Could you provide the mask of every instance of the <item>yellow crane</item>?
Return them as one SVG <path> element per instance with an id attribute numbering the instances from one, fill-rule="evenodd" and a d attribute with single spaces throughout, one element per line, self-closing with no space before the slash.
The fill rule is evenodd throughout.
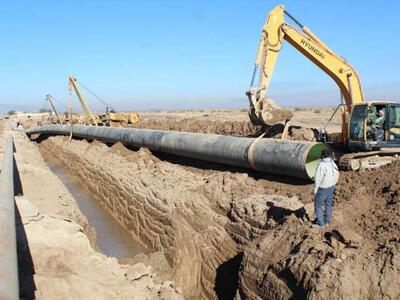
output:
<path id="1" fill-rule="evenodd" d="M 63 123 L 56 109 L 51 95 L 49 94 L 47 94 L 46 97 L 46 99 L 50 104 L 56 116 L 58 123 L 61 124 Z"/>
<path id="2" fill-rule="evenodd" d="M 400 153 L 400 105 L 392 101 L 375 101 L 365 102 L 360 79 L 355 69 L 344 59 L 335 53 L 313 33 L 286 11 L 284 5 L 280 5 L 271 10 L 263 27 L 250 88 L 246 93 L 250 101 L 249 112 L 250 120 L 256 124 L 270 125 L 271 116 L 268 111 L 268 105 L 267 92 L 278 55 L 284 41 L 286 41 L 332 78 L 340 89 L 345 105 L 339 105 L 337 110 L 341 107 L 342 121 L 342 128 L 341 133 L 323 136 L 323 140 L 333 146 L 344 147 L 350 152 L 365 151 L 356 153 L 346 154 L 342 156 L 339 162 L 342 167 L 348 169 L 357 169 L 361 166 L 368 167 L 375 165 L 384 164 L 389 160 L 387 156 L 392 156 Z M 378 112 L 386 118 L 379 129 L 374 122 Z M 285 22 L 285 14 L 297 25 L 299 29 Z M 281 119 L 290 119 L 290 115 L 283 111 Z M 372 159 L 372 156 L 384 156 L 384 159 Z M 258 83 L 255 87 L 255 80 L 258 72 Z"/>
<path id="3" fill-rule="evenodd" d="M 123 126 L 123 125 L 135 123 L 139 121 L 139 117 L 137 113 L 124 113 L 116 112 L 112 109 L 108 112 L 108 106 L 105 114 L 103 114 L 96 116 L 91 110 L 83 96 L 77 84 L 76 78 L 70 75 L 69 79 L 75 91 L 84 111 L 86 118 L 86 123 L 91 124 L 97 126 L 103 126 L 101 125 L 116 127 Z"/>
<path id="4" fill-rule="evenodd" d="M 85 115 L 87 125 L 88 124 L 90 124 L 96 126 L 103 125 L 100 119 L 94 115 L 94 114 L 88 105 L 76 83 L 76 78 L 70 75 L 69 79 L 74 89 L 82 107 Z"/>

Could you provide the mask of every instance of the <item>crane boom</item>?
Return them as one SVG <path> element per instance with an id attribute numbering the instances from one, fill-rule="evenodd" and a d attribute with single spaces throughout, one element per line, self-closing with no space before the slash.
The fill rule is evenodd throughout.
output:
<path id="1" fill-rule="evenodd" d="M 52 100 L 52 96 L 49 94 L 46 95 L 46 100 L 49 101 L 50 104 L 59 122 L 59 124 L 63 124 L 62 123 L 61 119 L 58 113 Z"/>
<path id="2" fill-rule="evenodd" d="M 69 79 L 75 91 L 83 109 L 88 122 L 95 126 L 98 126 L 98 123 L 93 113 L 87 103 L 80 91 L 76 83 L 76 78 L 72 76 L 70 76 Z"/>

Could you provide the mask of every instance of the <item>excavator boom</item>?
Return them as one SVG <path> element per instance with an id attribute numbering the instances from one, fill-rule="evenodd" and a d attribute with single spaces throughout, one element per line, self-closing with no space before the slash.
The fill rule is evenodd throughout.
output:
<path id="1" fill-rule="evenodd" d="M 286 41 L 317 66 L 332 78 L 340 90 L 346 106 L 340 105 L 342 117 L 342 133 L 333 133 L 328 135 L 324 129 L 320 134 L 320 138 L 325 142 L 329 142 L 334 149 L 338 149 L 339 165 L 342 169 L 355 170 L 361 168 L 371 168 L 390 163 L 400 155 L 400 105 L 391 101 L 373 101 L 365 102 L 360 80 L 356 71 L 346 60 L 335 53 L 314 34 L 286 11 L 283 5 L 279 5 L 270 12 L 264 25 L 255 63 L 255 67 L 250 88 L 247 93 L 250 102 L 249 115 L 252 122 L 256 124 L 267 125 L 276 122 L 277 106 L 267 98 L 267 93 L 278 55 L 284 41 Z M 297 26 L 285 23 L 285 15 L 289 17 Z M 377 111 L 382 119 L 378 127 L 374 121 L 378 118 Z M 258 72 L 258 85 L 255 86 L 256 76 Z M 287 132 L 287 121 L 282 136 Z M 342 153 L 347 150 L 352 153 Z M 271 107 L 274 114 L 270 113 Z"/>
<path id="2" fill-rule="evenodd" d="M 287 12 L 285 10 L 283 5 L 279 5 L 270 12 L 262 30 L 262 34 L 255 62 L 255 70 L 252 81 L 252 85 L 247 93 L 250 103 L 250 118 L 255 123 L 267 123 L 265 118 L 263 118 L 263 105 L 259 104 L 264 102 L 266 98 L 270 82 L 278 55 L 284 40 L 285 40 L 326 73 L 336 82 L 346 102 L 347 112 L 351 113 L 352 105 L 364 102 L 363 94 L 360 80 L 354 68 L 344 59 L 336 54 L 331 50 L 317 37 L 306 27 L 302 25 Z M 301 31 L 289 24 L 285 23 L 284 16 L 285 14 L 291 18 L 301 29 Z M 255 76 L 259 67 L 259 75 L 258 86 L 254 87 Z"/>

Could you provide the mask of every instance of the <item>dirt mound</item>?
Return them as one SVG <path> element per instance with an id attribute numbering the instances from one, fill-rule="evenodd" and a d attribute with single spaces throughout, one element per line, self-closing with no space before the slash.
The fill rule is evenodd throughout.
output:
<path id="1" fill-rule="evenodd" d="M 170 120 L 146 120 L 130 125 L 128 127 L 143 129 L 168 130 L 184 132 L 189 132 L 209 134 L 215 134 L 241 136 L 259 136 L 265 131 L 267 131 L 266 138 L 280 138 L 284 129 L 284 124 L 278 124 L 271 126 L 257 126 L 248 121 L 224 121 L 216 120 L 212 121 L 208 120 L 190 119 L 183 119 L 178 121 Z M 296 126 L 290 126 L 287 138 L 291 140 L 297 140 L 312 141 L 316 133 L 315 129 Z"/>
<path id="2" fill-rule="evenodd" d="M 378 245 L 383 245 L 389 241 L 398 239 L 400 236 L 400 197 L 399 193 L 400 179 L 400 161 L 397 161 L 392 164 L 373 170 L 366 170 L 358 172 L 343 172 L 336 190 L 336 194 L 335 198 L 337 203 L 349 208 L 353 207 L 354 211 L 349 211 L 349 216 L 353 217 L 353 222 L 358 225 L 360 229 L 365 235 L 370 237 L 372 241 Z"/>
<path id="3" fill-rule="evenodd" d="M 400 169 L 400 162 L 381 169 L 356 173 L 342 173 L 335 194 L 335 202 L 333 219 L 328 229 L 321 231 L 311 228 L 304 218 L 313 219 L 312 207 L 304 217 L 293 213 L 279 222 L 277 226 L 263 231 L 244 251 L 244 256 L 241 268 L 239 290 L 236 299 L 300 299 L 304 298 L 321 299 L 397 299 L 400 295 L 400 284 L 396 281 L 400 274 L 400 201 L 398 192 Z M 251 222 L 247 223 L 257 227 L 253 231 L 264 229 Z"/>
<path id="4" fill-rule="evenodd" d="M 237 299 L 397 299 L 400 294 L 399 285 L 396 278 L 400 275 L 398 242 L 393 242 L 382 249 L 370 249 L 360 247 L 361 236 L 343 227 L 322 232 L 311 231 L 307 224 L 301 222 L 292 214 L 276 230 L 271 230 L 251 244 L 245 251 L 240 274 L 240 281 Z"/>
<path id="5" fill-rule="evenodd" d="M 212 121 L 208 120 L 190 119 L 183 119 L 178 121 L 170 120 L 148 120 L 140 121 L 134 124 L 130 125 L 130 127 L 146 129 L 168 130 L 177 131 L 201 133 L 210 133 L 228 135 L 235 135 L 244 136 L 261 134 L 261 126 L 254 126 L 251 122 L 243 121 L 222 121 L 216 120 Z"/>

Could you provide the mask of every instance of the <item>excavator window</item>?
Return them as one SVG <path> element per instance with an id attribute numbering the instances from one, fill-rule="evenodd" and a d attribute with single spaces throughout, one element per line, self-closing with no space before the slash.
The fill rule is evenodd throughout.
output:
<path id="1" fill-rule="evenodd" d="M 390 105 L 389 110 L 389 142 L 399 141 L 400 139 L 400 105 Z"/>
<path id="2" fill-rule="evenodd" d="M 351 117 L 350 128 L 350 139 L 354 141 L 364 141 L 365 120 L 367 116 L 367 109 L 368 109 L 367 105 L 356 105 L 353 109 Z"/>
<path id="3" fill-rule="evenodd" d="M 380 141 L 385 141 L 386 117 L 387 119 L 386 105 L 382 105 L 372 104 L 369 108 L 367 120 L 367 129 L 366 127 L 367 140 Z"/>

